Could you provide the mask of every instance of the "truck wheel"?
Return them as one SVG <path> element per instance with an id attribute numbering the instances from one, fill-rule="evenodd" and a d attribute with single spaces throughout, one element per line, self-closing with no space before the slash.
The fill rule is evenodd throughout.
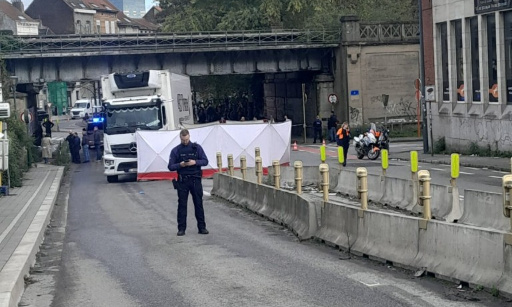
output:
<path id="1" fill-rule="evenodd" d="M 118 176 L 116 175 L 112 176 L 107 176 L 107 180 L 109 183 L 113 183 L 118 182 Z"/>

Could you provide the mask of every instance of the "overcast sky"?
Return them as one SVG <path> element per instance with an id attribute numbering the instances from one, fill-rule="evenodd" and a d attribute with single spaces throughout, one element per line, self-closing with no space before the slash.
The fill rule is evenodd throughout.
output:
<path id="1" fill-rule="evenodd" d="M 146 11 L 150 9 L 154 2 L 153 0 L 152 0 L 145 0 L 146 6 Z M 22 0 L 24 4 L 24 7 L 27 8 L 28 6 L 32 1 L 33 0 Z"/>

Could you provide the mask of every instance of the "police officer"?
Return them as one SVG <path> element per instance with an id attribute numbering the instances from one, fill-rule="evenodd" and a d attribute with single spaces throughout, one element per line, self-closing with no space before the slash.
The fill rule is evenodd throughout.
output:
<path id="1" fill-rule="evenodd" d="M 208 159 L 203 149 L 199 144 L 190 142 L 190 135 L 188 129 L 183 129 L 180 133 L 181 144 L 172 149 L 167 167 L 171 171 L 177 171 L 178 175 L 177 185 L 178 195 L 178 210 L 177 214 L 178 230 L 177 236 L 185 236 L 187 213 L 188 193 L 192 195 L 199 234 L 208 234 L 206 227 L 202 198 L 203 194 L 201 179 L 202 174 L 201 167 L 208 165 Z"/>

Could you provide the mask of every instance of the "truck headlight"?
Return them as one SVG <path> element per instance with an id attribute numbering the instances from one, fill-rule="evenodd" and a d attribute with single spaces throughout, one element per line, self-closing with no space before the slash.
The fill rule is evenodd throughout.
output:
<path id="1" fill-rule="evenodd" d="M 106 166 L 110 166 L 114 165 L 114 160 L 111 160 L 105 159 L 105 164 Z"/>

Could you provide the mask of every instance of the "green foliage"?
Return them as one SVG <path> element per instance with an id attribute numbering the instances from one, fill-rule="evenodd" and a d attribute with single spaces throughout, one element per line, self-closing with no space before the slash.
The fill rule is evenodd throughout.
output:
<path id="1" fill-rule="evenodd" d="M 25 124 L 21 122 L 15 114 L 13 114 L 5 121 L 7 124 L 7 130 L 9 141 L 9 170 L 11 187 L 18 187 L 22 185 L 23 173 L 29 169 L 29 165 L 33 162 L 33 153 L 34 149 L 32 143 L 33 139 L 27 135 Z M 7 182 L 7 172 L 3 172 L 3 178 L 2 182 Z"/>
<path id="2" fill-rule="evenodd" d="M 70 155 L 68 143 L 66 141 L 62 141 L 59 145 L 57 150 L 54 154 L 54 159 L 53 164 L 61 166 L 66 166 L 66 168 L 68 167 L 71 162 L 71 157 Z"/>
<path id="3" fill-rule="evenodd" d="M 500 293 L 499 289 L 497 289 L 494 285 L 491 289 L 490 293 L 495 297 L 498 297 Z"/>
<path id="4" fill-rule="evenodd" d="M 268 30 L 274 27 L 288 29 L 338 28 L 340 25 L 339 18 L 344 15 L 357 15 L 362 21 L 395 22 L 416 20 L 417 0 L 383 0 L 379 1 L 367 0 L 237 0 L 161 0 L 160 5 L 164 11 L 160 14 L 164 32 L 209 31 L 250 30 Z"/>

